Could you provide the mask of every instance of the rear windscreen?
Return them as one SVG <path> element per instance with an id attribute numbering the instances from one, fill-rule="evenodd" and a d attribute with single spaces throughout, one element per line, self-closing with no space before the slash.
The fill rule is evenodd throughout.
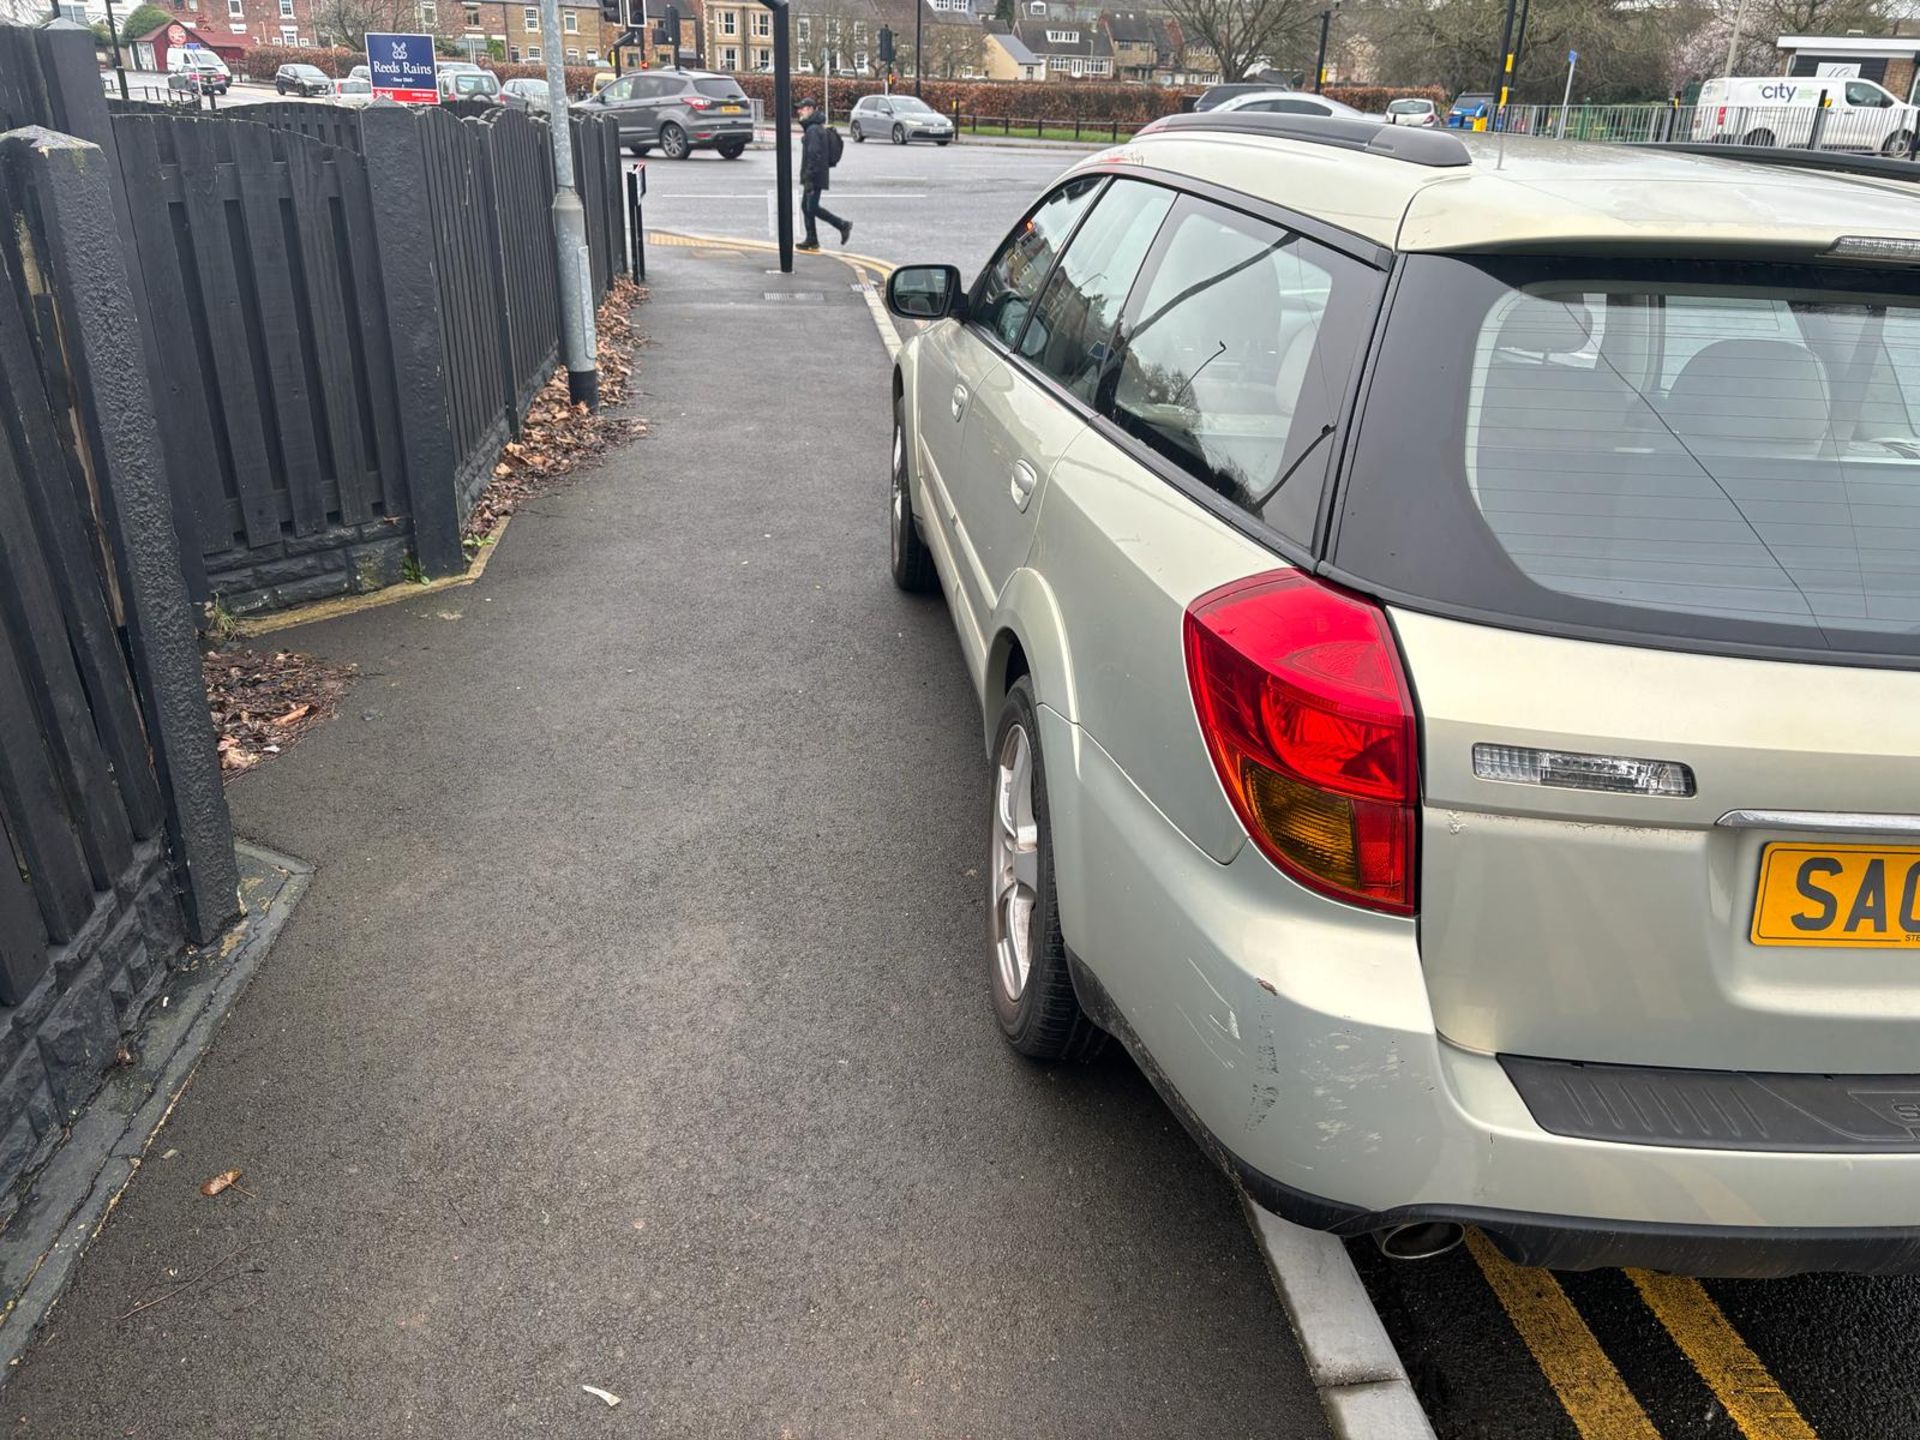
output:
<path id="1" fill-rule="evenodd" d="M 1920 279 L 1912 272 L 1725 263 L 1555 261 L 1408 257 L 1354 453 L 1333 556 L 1340 572 L 1407 599 L 1531 625 L 1872 656 L 1920 656 Z"/>
<path id="2" fill-rule="evenodd" d="M 694 81 L 694 87 L 697 92 L 706 96 L 731 99 L 745 99 L 744 91 L 732 80 L 717 78 Z"/>

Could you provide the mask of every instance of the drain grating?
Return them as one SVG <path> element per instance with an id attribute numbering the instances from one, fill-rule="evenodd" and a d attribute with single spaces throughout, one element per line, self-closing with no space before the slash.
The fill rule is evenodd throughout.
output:
<path id="1" fill-rule="evenodd" d="M 765 299 L 769 301 L 804 302 L 824 302 L 825 296 L 823 291 L 795 291 L 789 292 L 778 291 L 774 292 L 763 292 Z"/>

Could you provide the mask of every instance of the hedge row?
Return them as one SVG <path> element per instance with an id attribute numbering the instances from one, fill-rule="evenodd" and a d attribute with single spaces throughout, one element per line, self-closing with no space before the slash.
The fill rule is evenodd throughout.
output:
<path id="1" fill-rule="evenodd" d="M 312 64 L 334 78 L 344 77 L 356 66 L 366 64 L 365 52 L 343 48 L 269 46 L 257 46 L 245 52 L 242 62 L 243 71 L 254 80 L 271 82 L 281 65 L 295 63 Z M 546 79 L 545 64 L 494 62 L 485 66 L 502 80 L 519 77 Z M 564 68 L 565 83 L 570 94 L 582 98 L 591 93 L 593 79 L 598 70 L 591 66 L 568 66 Z"/>
<path id="2" fill-rule="evenodd" d="M 1074 82 L 986 82 L 929 80 L 925 84 L 921 96 L 936 109 L 973 116 L 1061 122 L 1118 122 L 1138 125 L 1181 110 L 1200 90 L 1141 85 L 1098 85 Z M 1382 113 L 1390 99 L 1428 97 L 1444 109 L 1450 98 L 1446 92 L 1431 87 L 1329 86 L 1325 96 L 1370 113 Z M 831 87 L 834 116 L 845 116 L 858 98 L 884 90 L 879 80 L 835 79 Z M 764 102 L 770 113 L 773 96 L 773 77 L 765 74 L 744 74 L 736 77 L 749 95 Z M 795 76 L 791 85 L 795 105 L 806 99 L 821 100 L 823 85 L 819 77 Z M 902 93 L 912 93 L 911 81 L 899 87 Z"/>

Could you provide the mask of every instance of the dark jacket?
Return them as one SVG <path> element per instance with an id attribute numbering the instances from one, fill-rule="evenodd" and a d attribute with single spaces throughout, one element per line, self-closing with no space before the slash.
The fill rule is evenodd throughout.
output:
<path id="1" fill-rule="evenodd" d="M 820 112 L 816 110 L 804 118 L 800 178 L 801 188 L 824 191 L 830 189 L 830 157 L 828 136 Z"/>

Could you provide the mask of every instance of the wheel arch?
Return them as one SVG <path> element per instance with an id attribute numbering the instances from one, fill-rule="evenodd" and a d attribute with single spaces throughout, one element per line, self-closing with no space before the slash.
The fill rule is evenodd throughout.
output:
<path id="1" fill-rule="evenodd" d="M 1062 615 L 1051 588 L 1037 570 L 1022 568 L 1012 575 L 999 597 L 982 680 L 983 743 L 991 750 L 995 726 L 1009 689 L 1022 674 L 1029 677 L 1037 703 L 1057 712 L 1070 723 L 1078 723 L 1077 694 Z"/>

